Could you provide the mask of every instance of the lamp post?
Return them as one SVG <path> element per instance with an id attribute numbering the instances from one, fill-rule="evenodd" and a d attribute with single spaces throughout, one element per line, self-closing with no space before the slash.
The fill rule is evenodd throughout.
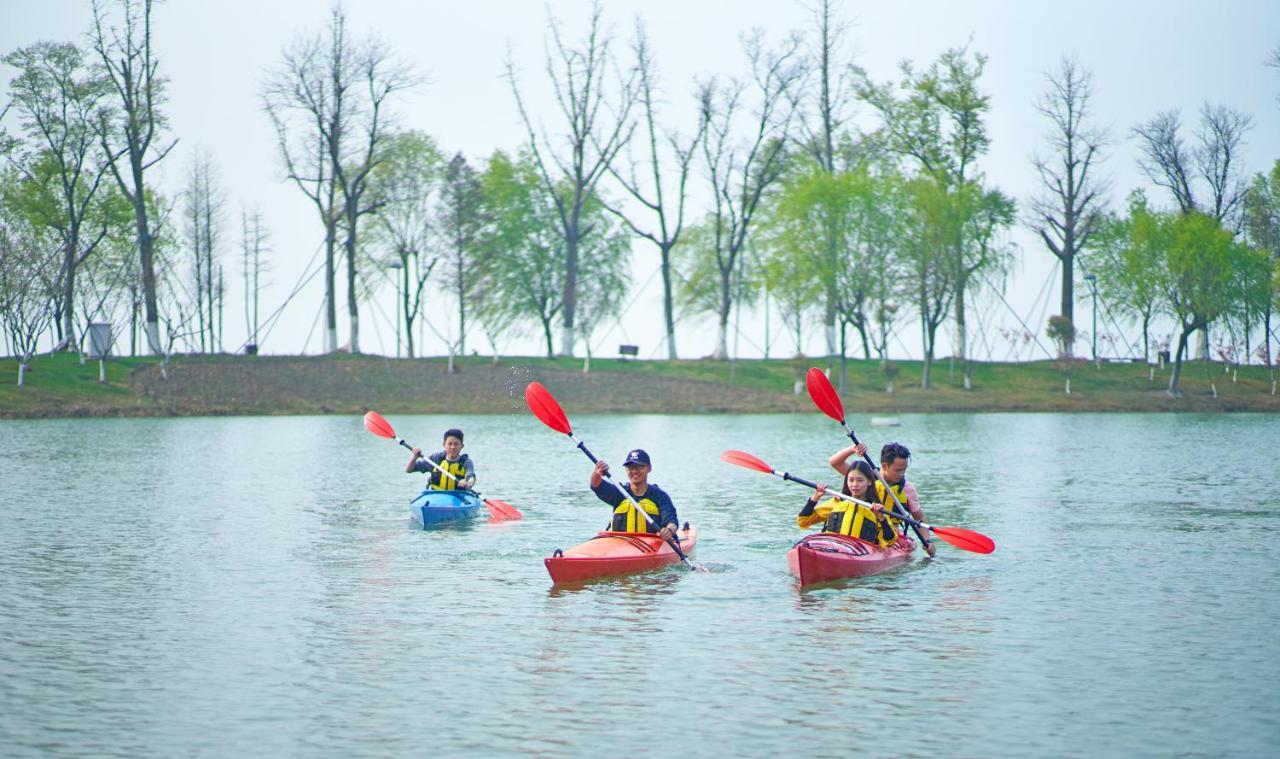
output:
<path id="1" fill-rule="evenodd" d="M 1092 356 L 1095 366 L 1099 366 L 1097 347 L 1097 299 L 1096 276 L 1090 273 L 1085 275 L 1084 278 L 1089 285 L 1091 290 L 1092 300 L 1092 328 L 1091 332 L 1092 350 Z"/>
<path id="2" fill-rule="evenodd" d="M 388 261 L 387 265 L 393 272 L 393 277 L 396 283 L 396 302 L 393 310 L 396 315 L 396 357 L 400 358 L 401 340 L 400 324 L 401 292 L 400 271 L 403 267 L 402 262 L 398 259 L 392 259 Z"/>

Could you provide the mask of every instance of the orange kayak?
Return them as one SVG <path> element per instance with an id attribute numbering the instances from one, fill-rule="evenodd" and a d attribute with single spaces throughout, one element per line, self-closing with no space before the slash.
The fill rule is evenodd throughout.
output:
<path id="1" fill-rule="evenodd" d="M 670 545 L 653 534 L 603 531 L 588 541 L 562 551 L 558 549 L 553 556 L 543 560 L 554 583 L 570 583 L 611 576 L 635 574 L 681 562 L 680 558 Z M 692 554 L 697 544 L 697 529 L 687 525 L 677 533 L 681 550 L 687 555 Z"/>

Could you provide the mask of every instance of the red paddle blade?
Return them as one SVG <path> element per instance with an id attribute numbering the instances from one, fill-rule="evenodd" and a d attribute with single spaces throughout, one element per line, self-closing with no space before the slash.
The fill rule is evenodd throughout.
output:
<path id="1" fill-rule="evenodd" d="M 484 502 L 489 509 L 492 517 L 499 520 L 517 520 L 522 518 L 522 513 L 513 506 L 503 501 L 495 499 L 485 499 Z"/>
<path id="2" fill-rule="evenodd" d="M 739 466 L 761 472 L 770 474 L 774 471 L 769 464 L 761 459 L 753 455 L 742 451 L 734 450 L 729 450 L 721 454 L 721 460 L 734 465 Z"/>
<path id="3" fill-rule="evenodd" d="M 567 435 L 572 435 L 571 426 L 564 412 L 557 401 L 541 383 L 533 381 L 526 387 L 525 396 L 526 404 L 534 415 L 543 423 L 552 429 Z"/>
<path id="4" fill-rule="evenodd" d="M 951 545 L 964 550 L 984 554 L 990 554 L 996 549 L 993 541 L 983 534 L 962 528 L 946 527 L 933 527 L 933 532 L 941 539 Z"/>
<path id="5" fill-rule="evenodd" d="M 381 437 L 395 439 L 395 433 L 389 422 L 375 411 L 368 411 L 364 417 L 364 425 L 369 432 Z"/>
<path id="6" fill-rule="evenodd" d="M 843 423 L 845 419 L 844 409 L 836 391 L 827 377 L 820 369 L 815 367 L 809 369 L 806 375 L 806 386 L 813 402 L 824 414 L 837 421 Z"/>

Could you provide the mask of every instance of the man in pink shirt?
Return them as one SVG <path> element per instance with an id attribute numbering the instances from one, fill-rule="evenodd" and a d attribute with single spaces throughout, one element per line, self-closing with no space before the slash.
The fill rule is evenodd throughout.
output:
<path id="1" fill-rule="evenodd" d="M 891 490 L 906 507 L 914 519 L 921 522 L 927 521 L 920 505 L 917 492 L 913 484 L 907 482 L 905 475 L 911 453 L 902 443 L 890 442 L 883 447 L 881 453 L 881 464 L 879 472 Z M 867 449 L 865 444 L 859 443 L 836 452 L 829 460 L 830 465 L 843 476 L 847 474 L 850 467 L 850 458 L 854 456 L 861 458 L 866 454 Z M 926 536 L 929 542 L 925 543 L 924 548 L 932 558 L 936 551 L 931 534 Z"/>

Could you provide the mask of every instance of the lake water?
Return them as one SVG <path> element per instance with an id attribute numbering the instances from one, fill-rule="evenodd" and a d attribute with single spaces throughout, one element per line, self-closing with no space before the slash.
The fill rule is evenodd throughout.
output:
<path id="1" fill-rule="evenodd" d="M 1258 415 L 905 415 L 899 428 L 870 428 L 867 415 L 849 420 L 873 446 L 898 438 L 914 450 L 911 472 L 932 523 L 981 530 L 999 545 L 989 557 L 950 548 L 882 576 L 799 593 L 787 571 L 784 552 L 804 533 L 793 526 L 805 489 L 719 462 L 724 448 L 743 448 L 799 475 L 836 481 L 824 460 L 846 440 L 824 416 L 574 416 L 575 431 L 599 455 L 618 464 L 630 447 L 645 447 L 655 460 L 652 478 L 702 530 L 697 557 L 714 572 L 667 571 L 570 589 L 552 589 L 541 558 L 585 539 L 607 522 L 608 508 L 587 490 L 589 463 L 568 441 L 528 416 L 391 417 L 401 435 L 433 451 L 445 426 L 463 425 L 483 490 L 524 510 L 522 522 L 429 532 L 410 527 L 407 505 L 424 478 L 403 473 L 407 452 L 364 431 L 358 417 L 3 421 L 0 432 L 0 755 L 184 756 L 589 755 L 770 755 L 858 751 L 873 756 L 1066 756 L 1277 755 L 1280 751 L 1280 465 L 1280 418 Z"/>

